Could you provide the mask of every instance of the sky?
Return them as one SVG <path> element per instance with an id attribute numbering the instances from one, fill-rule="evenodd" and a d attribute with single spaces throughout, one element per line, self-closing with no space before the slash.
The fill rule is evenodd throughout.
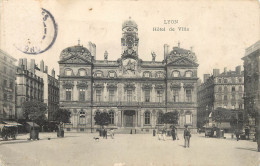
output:
<path id="1" fill-rule="evenodd" d="M 87 47 L 89 41 L 96 44 L 97 50 L 96 58 L 103 61 L 105 49 L 108 51 L 108 60 L 116 60 L 121 57 L 121 47 L 122 23 L 130 17 L 138 24 L 139 46 L 139 57 L 143 60 L 152 60 L 151 52 L 153 51 L 157 54 L 156 61 L 163 61 L 163 44 L 169 44 L 170 50 L 180 42 L 180 48 L 189 49 L 193 46 L 193 51 L 196 53 L 199 65 L 198 74 L 201 79 L 204 73 L 212 73 L 213 68 L 219 68 L 222 73 L 225 66 L 229 70 L 234 70 L 237 65 L 244 65 L 241 59 L 245 53 L 245 49 L 258 41 L 260 34 L 260 16 L 259 3 L 257 0 L 215 1 L 212 0 L 186 1 L 90 1 L 76 0 L 72 1 L 66 0 L 0 0 L 1 24 L 0 35 L 0 48 L 17 59 L 22 58 L 35 59 L 38 64 L 42 59 L 49 68 L 49 73 L 53 67 L 58 75 L 59 69 L 58 62 L 61 51 L 66 48 L 77 44 L 80 38 L 80 44 Z M 43 43 L 41 39 L 44 33 L 42 8 L 48 10 L 53 16 L 57 25 L 57 37 L 51 48 L 41 54 L 33 55 L 29 55 L 22 52 L 28 44 L 39 46 L 42 50 L 46 48 L 52 40 L 54 35 L 53 22 L 49 19 L 45 22 L 47 26 L 47 34 Z M 156 27 L 165 28 L 165 31 L 152 31 Z M 165 20 L 175 20 L 170 24 L 165 24 Z M 178 27 L 185 27 L 187 31 L 179 31 Z M 176 30 L 174 31 L 169 31 L 170 28 Z"/>

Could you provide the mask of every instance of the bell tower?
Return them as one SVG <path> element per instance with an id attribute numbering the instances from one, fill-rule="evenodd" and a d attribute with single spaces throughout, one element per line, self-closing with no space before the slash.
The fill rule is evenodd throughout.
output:
<path id="1" fill-rule="evenodd" d="M 122 25 L 122 34 L 121 43 L 122 51 L 122 55 L 130 55 L 135 54 L 133 55 L 138 56 L 138 46 L 139 42 L 138 33 L 138 27 L 135 21 L 132 20 L 130 16 L 129 19 L 125 21 L 124 22 Z"/>

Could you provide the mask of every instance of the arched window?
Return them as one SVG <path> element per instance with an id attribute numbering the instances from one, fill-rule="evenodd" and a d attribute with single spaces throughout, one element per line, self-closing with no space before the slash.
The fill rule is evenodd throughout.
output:
<path id="1" fill-rule="evenodd" d="M 148 112 L 145 112 L 145 124 L 150 124 L 150 112 L 146 111 Z"/>
<path id="2" fill-rule="evenodd" d="M 109 122 L 110 124 L 114 124 L 114 112 L 112 111 L 110 111 L 109 114 L 110 121 Z"/>
<path id="3" fill-rule="evenodd" d="M 86 70 L 84 69 L 79 69 L 78 73 L 80 77 L 81 76 L 86 76 Z"/>
<path id="4" fill-rule="evenodd" d="M 156 75 L 157 78 L 163 78 L 163 72 L 157 72 Z"/>
<path id="5" fill-rule="evenodd" d="M 219 87 L 218 90 L 220 93 L 222 91 L 222 87 Z"/>
<path id="6" fill-rule="evenodd" d="M 178 71 L 173 71 L 172 73 L 172 77 L 179 77 L 180 76 L 180 72 Z"/>
<path id="7" fill-rule="evenodd" d="M 146 79 L 147 78 L 151 77 L 151 73 L 149 72 L 144 72 L 143 75 Z"/>
<path id="8" fill-rule="evenodd" d="M 192 77 L 192 71 L 186 71 L 185 76 L 186 77 Z"/>
<path id="9" fill-rule="evenodd" d="M 116 73 L 113 71 L 109 71 L 108 77 L 109 76 L 111 78 L 115 78 L 116 77 Z"/>
<path id="10" fill-rule="evenodd" d="M 72 69 L 65 69 L 65 75 L 68 76 L 72 76 Z"/>
<path id="11" fill-rule="evenodd" d="M 163 124 L 162 118 L 163 114 L 163 112 L 161 110 L 159 113 L 158 111 L 157 124 Z"/>
<path id="12" fill-rule="evenodd" d="M 223 81 L 220 79 L 218 79 L 218 83 L 221 83 Z"/>

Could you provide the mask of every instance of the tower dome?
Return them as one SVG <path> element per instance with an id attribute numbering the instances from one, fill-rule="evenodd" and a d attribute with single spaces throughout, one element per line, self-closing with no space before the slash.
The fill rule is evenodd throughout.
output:
<path id="1" fill-rule="evenodd" d="M 136 29 L 138 28 L 138 26 L 135 21 L 130 18 L 132 17 L 129 17 L 129 19 L 123 22 L 122 26 L 122 30 L 123 29 L 127 27 L 132 27 Z"/>

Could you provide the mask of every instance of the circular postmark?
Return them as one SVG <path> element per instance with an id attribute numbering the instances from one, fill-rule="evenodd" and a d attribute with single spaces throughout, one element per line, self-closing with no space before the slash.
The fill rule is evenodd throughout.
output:
<path id="1" fill-rule="evenodd" d="M 52 47 L 56 40 L 58 32 L 58 27 L 52 14 L 47 10 L 43 8 L 42 7 L 41 11 L 43 27 L 43 33 L 42 37 L 37 40 L 39 41 L 31 40 L 32 39 L 28 38 L 25 45 L 20 47 L 15 46 L 18 50 L 26 54 L 37 55 L 35 54 L 40 54 L 48 50 Z"/>

